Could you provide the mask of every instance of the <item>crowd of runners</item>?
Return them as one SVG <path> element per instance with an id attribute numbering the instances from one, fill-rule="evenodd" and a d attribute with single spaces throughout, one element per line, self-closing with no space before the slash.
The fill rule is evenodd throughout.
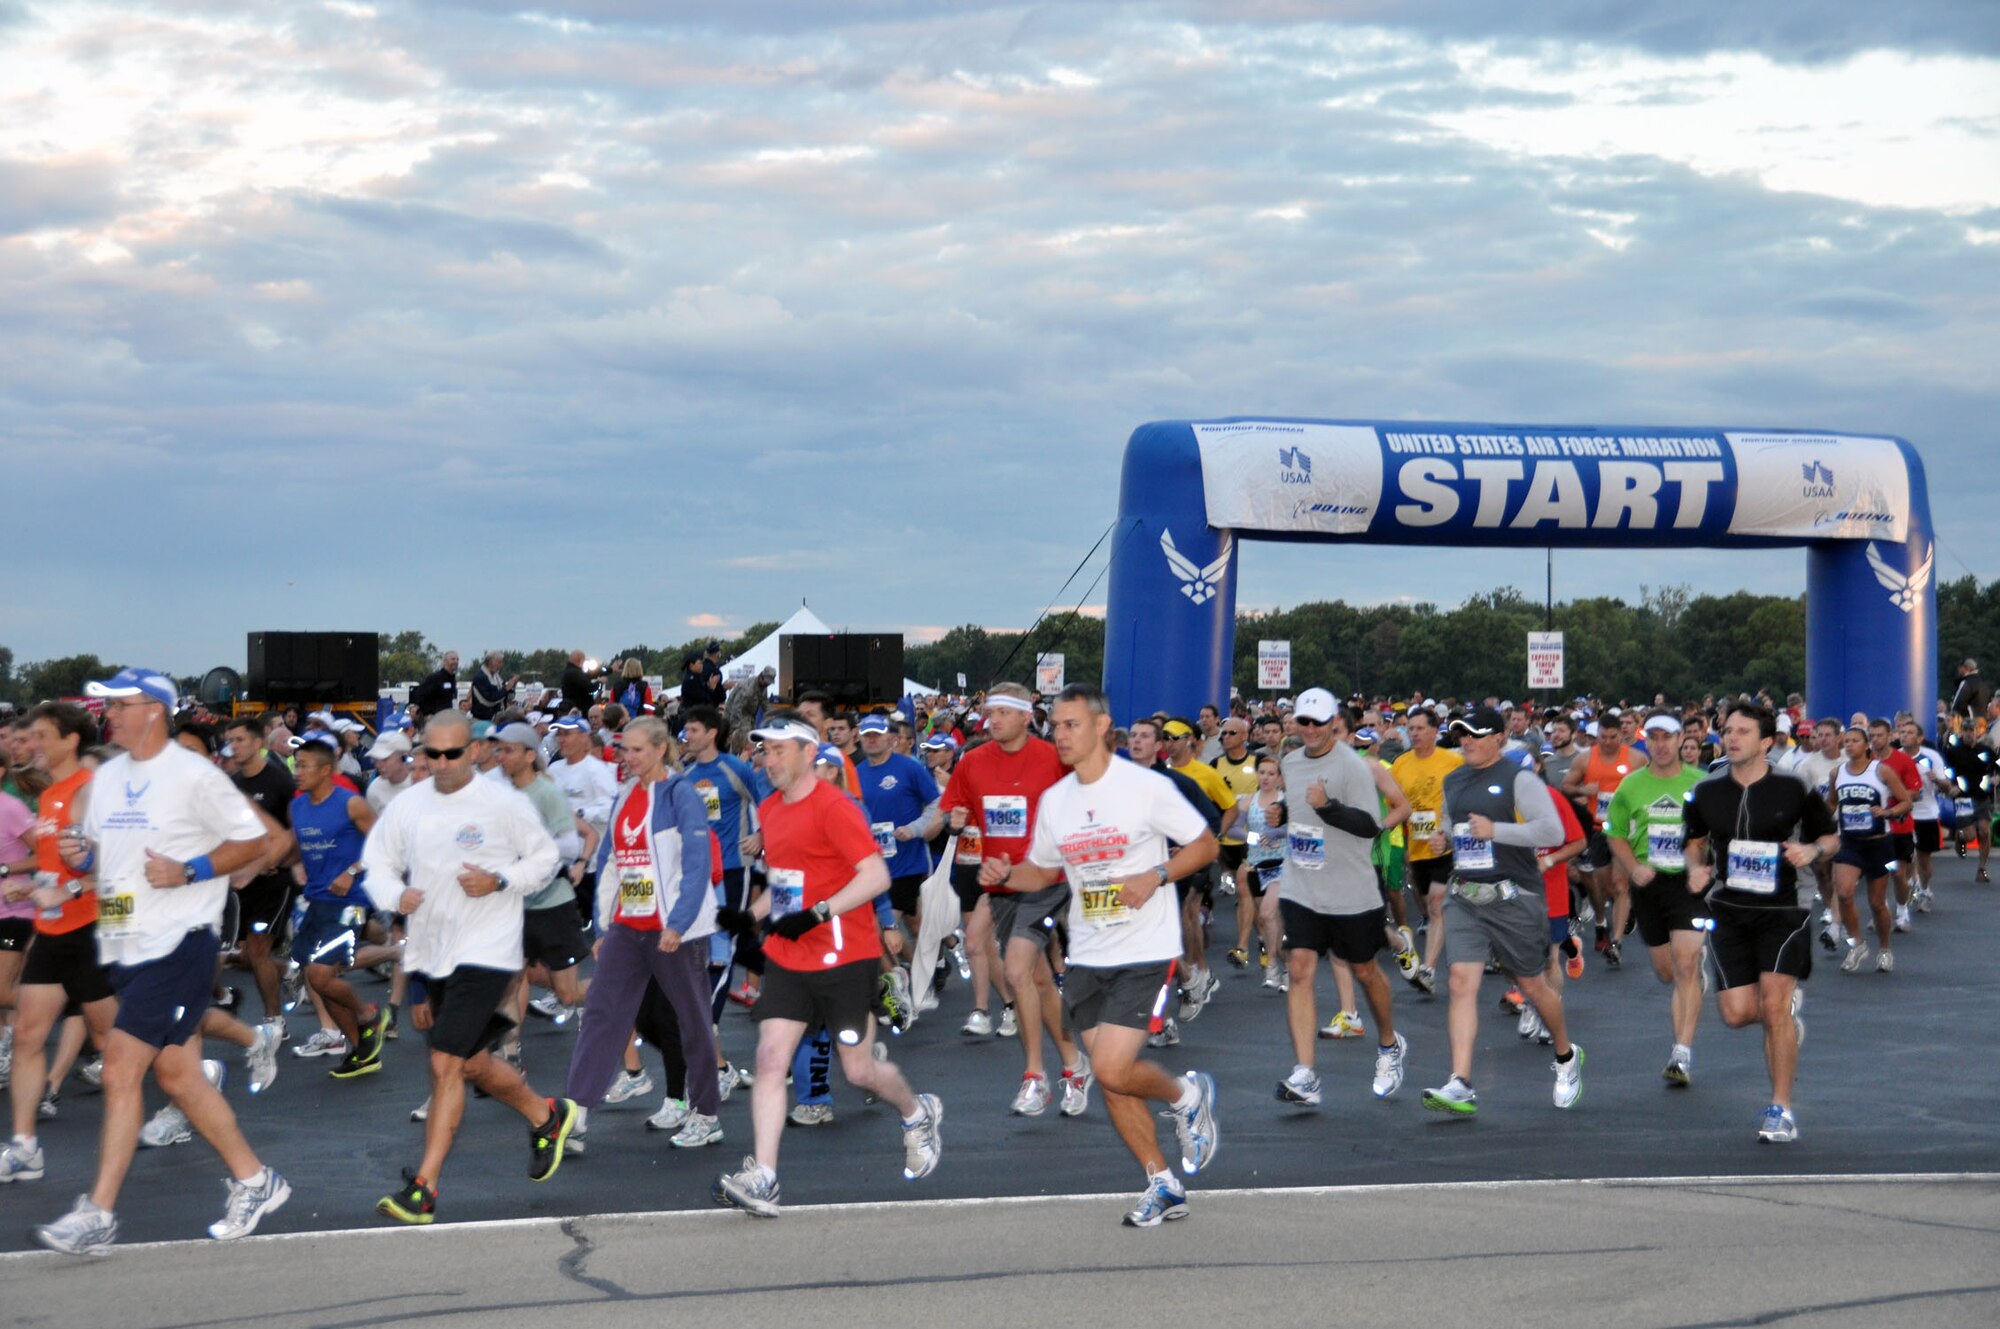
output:
<path id="1" fill-rule="evenodd" d="M 416 1158 L 376 1204 L 385 1219 L 430 1224 L 469 1095 L 519 1114 L 535 1183 L 587 1148 L 593 1109 L 662 1092 L 645 1125 L 671 1150 L 724 1145 L 721 1102 L 748 1091 L 749 1151 L 710 1188 L 716 1203 L 775 1217 L 784 1129 L 832 1120 L 831 1069 L 899 1114 L 904 1177 L 917 1182 L 940 1165 L 944 1103 L 889 1059 L 881 1037 L 964 998 L 963 1035 L 1019 1048 L 1022 1078 L 1012 1099 L 955 1110 L 1083 1117 L 1095 1093 L 1146 1182 L 1122 1221 L 1143 1228 L 1188 1215 L 1186 1186 L 1221 1146 L 1213 1077 L 1164 1064 L 1231 972 L 1281 993 L 1291 1065 L 1274 1067 L 1274 1095 L 1303 1109 L 1321 1104 L 1320 1040 L 1373 1037 L 1369 1094 L 1390 1100 L 1421 1067 L 1423 1108 L 1464 1118 L 1479 1112 L 1475 1056 L 1483 984 L 1496 974 L 1520 1038 L 1549 1046 L 1552 1107 L 1571 1109 L 1585 1093 L 1587 1052 L 1564 1012 L 1564 986 L 1640 947 L 1661 987 L 1662 1080 L 1688 1086 L 1708 992 L 1728 1028 L 1760 1027 L 1769 1075 L 1755 1137 L 1779 1145 L 1799 1138 L 1790 1095 L 1805 1027 L 1801 986 L 1819 953 L 1850 975 L 1898 973 L 1896 941 L 1931 904 L 1933 855 L 1974 845 L 1986 881 L 1998 725 L 1989 693 L 1964 687 L 1931 729 L 1913 716 L 1811 718 L 1798 697 L 1520 707 L 1497 699 L 1338 699 L 1325 690 L 1115 723 L 1109 698 L 1084 685 L 1041 699 L 1018 684 L 849 712 L 810 692 L 779 705 L 758 677 L 725 689 L 712 661 L 693 660 L 679 697 L 655 697 L 636 675 L 573 680 L 524 706 L 492 657 L 461 689 L 454 658 L 377 731 L 334 713 L 281 709 L 223 719 L 184 707 L 169 678 L 138 668 L 89 685 L 90 705 L 49 701 L 6 723 L 0 815 L 0 1062 L 13 1116 L 0 1184 L 41 1180 L 47 1165 L 39 1124 L 73 1109 L 64 1085 L 102 1087 L 102 1129 L 92 1190 L 33 1231 L 43 1246 L 83 1255 L 113 1245 L 118 1197 L 137 1151 L 205 1139 L 227 1167 L 227 1202 L 210 1236 L 240 1238 L 288 1200 L 292 1185 L 259 1158 L 225 1091 L 233 1043 L 254 1096 L 287 1064 L 341 1082 L 378 1073 L 388 1044 L 411 1031 L 426 1042 L 430 1085 Z M 519 1032 L 532 1015 L 575 1031 L 564 1074 L 526 1078 Z M 1397 1001 L 1446 1001 L 1447 1047 L 1415 1050 L 1397 1026 Z M 749 1007 L 755 1046 L 727 1046 L 728 1003 Z M 1235 896 L 1235 935 L 1211 936 L 1217 897 Z M 168 1104 L 145 1116 L 148 1070 Z M 1322 1022 L 1322 965 L 1336 1000 Z"/>

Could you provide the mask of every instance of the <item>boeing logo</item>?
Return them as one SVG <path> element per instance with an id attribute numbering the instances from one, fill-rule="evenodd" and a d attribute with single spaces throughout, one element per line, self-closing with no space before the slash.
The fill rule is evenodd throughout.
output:
<path id="1" fill-rule="evenodd" d="M 1312 484 L 1312 462 L 1310 456 L 1297 446 L 1286 448 L 1280 448 L 1277 453 L 1281 469 L 1280 482 L 1284 484 Z"/>
<path id="2" fill-rule="evenodd" d="M 1804 484 L 1801 496 L 1808 498 L 1829 498 L 1834 496 L 1835 474 L 1822 462 L 1816 459 L 1803 464 L 1802 469 Z"/>

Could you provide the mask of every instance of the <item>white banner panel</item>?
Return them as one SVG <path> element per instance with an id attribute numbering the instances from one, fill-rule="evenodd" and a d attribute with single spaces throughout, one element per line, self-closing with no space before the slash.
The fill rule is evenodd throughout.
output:
<path id="1" fill-rule="evenodd" d="M 1309 531 L 1330 534 L 1366 533 L 1381 499 L 1383 459 L 1381 444 L 1373 427 L 1271 422 L 1192 424 L 1200 450 L 1208 525 L 1225 530 Z"/>
<path id="2" fill-rule="evenodd" d="M 1063 653 L 1047 653 L 1038 658 L 1036 673 L 1037 692 L 1046 696 L 1054 696 L 1065 688 L 1065 659 Z"/>
<path id="3" fill-rule="evenodd" d="M 1893 439 L 1837 437 L 1802 433 L 1726 433 L 1737 466 L 1735 507 L 1728 534 L 1819 539 L 1879 539 L 1900 544 L 1908 538 L 1909 480 L 1907 464 Z"/>
<path id="4" fill-rule="evenodd" d="M 1543 689 L 1557 690 L 1564 688 L 1564 655 L 1563 632 L 1529 632 L 1527 636 L 1528 688 L 1532 690 Z"/>
<path id="5" fill-rule="evenodd" d="M 1285 691 L 1291 687 L 1291 645 L 1289 641 L 1267 641 L 1258 642 L 1259 685 L 1260 690 Z"/>

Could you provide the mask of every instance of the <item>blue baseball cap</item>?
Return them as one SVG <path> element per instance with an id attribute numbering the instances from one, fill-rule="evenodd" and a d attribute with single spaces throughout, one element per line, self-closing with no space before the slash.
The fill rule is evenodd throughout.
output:
<path id="1" fill-rule="evenodd" d="M 817 750 L 815 764 L 827 764 L 844 767 L 845 763 L 845 756 L 838 747 L 830 743 L 821 742 Z"/>
<path id="2" fill-rule="evenodd" d="M 127 667 L 108 680 L 85 682 L 86 696 L 102 698 L 133 697 L 137 696 L 156 701 L 172 712 L 178 701 L 178 689 L 171 679 L 155 671 L 137 667 Z"/>
<path id="3" fill-rule="evenodd" d="M 588 720 L 584 716 L 571 714 L 554 721 L 549 727 L 553 730 L 567 730 L 588 733 L 590 728 Z"/>
<path id="4" fill-rule="evenodd" d="M 494 727 L 491 721 L 485 720 L 473 721 L 471 728 L 471 736 L 476 742 L 490 739 L 493 733 Z"/>
<path id="5" fill-rule="evenodd" d="M 956 745 L 948 732 L 940 730 L 932 733 L 923 740 L 921 746 L 925 749 L 934 750 L 952 748 Z"/>
<path id="6" fill-rule="evenodd" d="M 1355 745 L 1359 747 L 1372 747 L 1379 741 L 1379 734 L 1371 727 L 1363 726 L 1355 731 L 1353 737 Z"/>
<path id="7" fill-rule="evenodd" d="M 859 721 L 857 728 L 857 734 L 880 733 L 887 734 L 891 727 L 888 719 L 880 714 L 870 714 Z"/>

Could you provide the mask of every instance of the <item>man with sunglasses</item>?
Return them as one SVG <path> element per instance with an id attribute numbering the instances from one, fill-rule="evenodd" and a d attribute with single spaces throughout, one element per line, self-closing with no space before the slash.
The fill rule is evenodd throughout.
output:
<path id="1" fill-rule="evenodd" d="M 378 1202 L 377 1212 L 408 1224 L 433 1222 L 440 1172 L 463 1114 L 467 1081 L 520 1114 L 529 1125 L 530 1179 L 544 1182 L 556 1173 L 578 1112 L 575 1102 L 539 1096 L 517 1069 L 492 1053 L 492 1046 L 515 1023 L 500 1009 L 523 962 L 523 918 L 526 899 L 549 883 L 558 865 L 559 852 L 534 805 L 508 784 L 474 777 L 470 719 L 452 710 L 429 719 L 421 748 L 432 777 L 391 804 L 367 840 L 362 861 L 368 880 L 409 919 L 403 966 L 424 987 L 421 1000 L 413 996 L 412 1023 L 429 1036 L 432 1089 L 422 1161 L 398 1189 Z"/>

